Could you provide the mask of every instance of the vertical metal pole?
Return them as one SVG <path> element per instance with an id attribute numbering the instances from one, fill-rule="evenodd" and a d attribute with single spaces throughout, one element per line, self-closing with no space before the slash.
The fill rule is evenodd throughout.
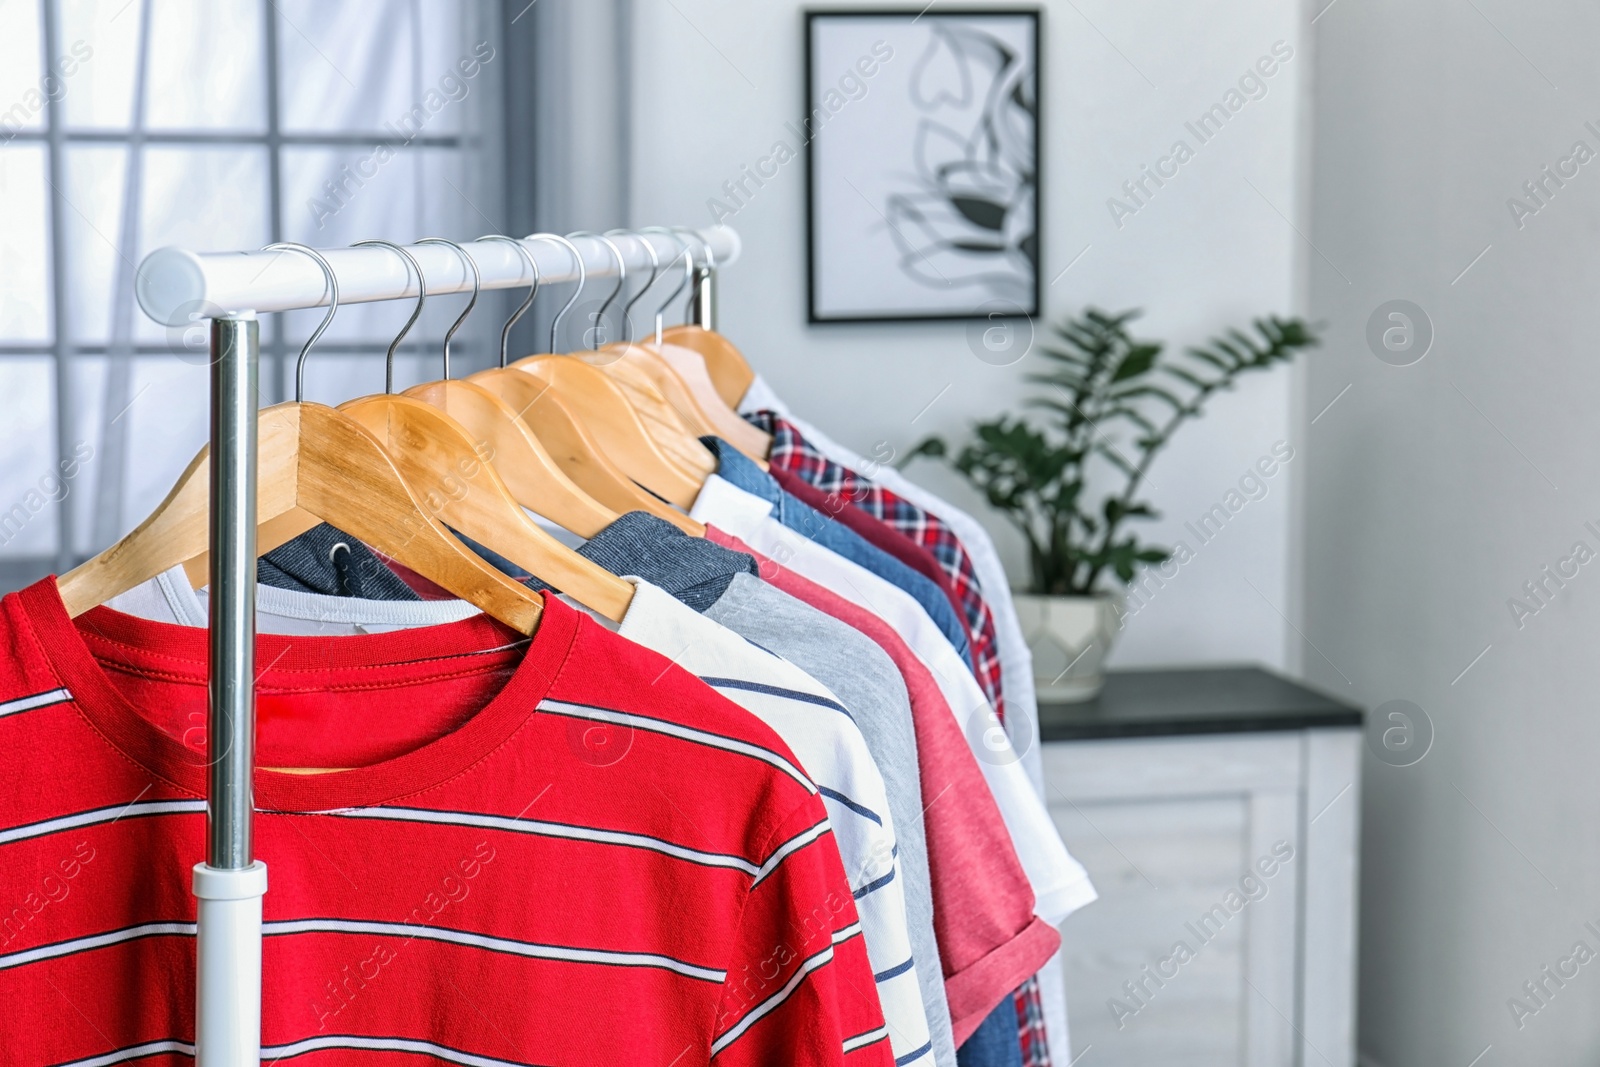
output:
<path id="1" fill-rule="evenodd" d="M 279 15 L 276 0 L 263 0 L 262 7 L 267 129 L 268 171 L 268 212 L 270 244 L 291 239 L 284 231 L 282 204 L 283 180 L 281 102 L 278 35 Z M 268 349 L 271 368 L 268 393 L 274 404 L 290 397 L 284 316 L 279 315 L 271 332 Z"/>
<path id="2" fill-rule="evenodd" d="M 51 188 L 49 207 L 50 262 L 53 303 L 52 343 L 55 396 L 55 448 L 58 465 L 75 449 L 79 422 L 78 401 L 74 369 L 72 302 L 74 295 L 70 279 L 68 226 L 69 208 L 63 189 L 67 185 L 66 144 L 66 121 L 61 97 L 48 98 L 45 109 L 48 180 Z M 64 493 L 57 506 L 57 537 L 53 570 L 63 574 L 75 564 L 78 549 L 77 494 Z M 47 70 L 62 53 L 59 42 L 58 5 L 50 0 L 41 0 L 42 68 Z M 104 457 L 97 475 L 100 479 L 121 477 L 121 471 L 107 469 Z"/>
<path id="3" fill-rule="evenodd" d="M 252 311 L 211 321 L 210 503 L 210 702 L 208 722 L 209 779 L 207 861 L 194 866 L 192 885 L 197 902 L 195 1067 L 260 1067 L 262 900 L 267 887 L 266 866 L 252 857 L 254 730 L 255 572 L 258 416 L 259 324 Z"/>
<path id="4" fill-rule="evenodd" d="M 251 865 L 255 704 L 254 695 L 257 423 L 258 403 L 259 323 L 251 312 L 247 317 L 213 319 L 211 326 L 210 500 L 210 698 L 208 740 L 210 818 L 207 863 L 213 868 L 238 870 Z"/>
<path id="5" fill-rule="evenodd" d="M 707 330 L 716 330 L 716 322 L 714 292 L 715 269 L 708 265 L 702 265 L 695 267 L 694 286 L 691 298 L 692 319 L 695 324 Z"/>

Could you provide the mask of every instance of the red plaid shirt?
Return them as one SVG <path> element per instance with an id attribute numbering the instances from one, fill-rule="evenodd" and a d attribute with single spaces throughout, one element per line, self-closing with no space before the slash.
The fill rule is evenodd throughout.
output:
<path id="1" fill-rule="evenodd" d="M 1051 1067 L 1051 1062 L 1045 1028 L 1039 981 L 1037 977 L 1032 977 L 1014 993 L 1014 1002 L 1018 1020 L 1019 1043 L 1022 1055 L 1021 1060 L 1023 1067 Z"/>
<path id="2" fill-rule="evenodd" d="M 769 461 L 772 465 L 791 472 L 822 491 L 836 495 L 896 529 L 930 551 L 950 579 L 972 635 L 976 679 L 1003 722 L 1005 714 L 997 640 L 993 618 L 966 551 L 950 528 L 941 520 L 889 490 L 880 487 L 858 473 L 832 461 L 807 442 L 793 425 L 767 409 L 749 415 L 751 421 L 774 436 Z"/>

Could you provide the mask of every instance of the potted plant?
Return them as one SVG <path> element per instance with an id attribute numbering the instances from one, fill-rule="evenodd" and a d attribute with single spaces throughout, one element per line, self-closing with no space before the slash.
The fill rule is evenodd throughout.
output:
<path id="1" fill-rule="evenodd" d="M 1061 344 L 1040 350 L 1052 367 L 1027 379 L 1048 388 L 1026 402 L 1051 414 L 1043 427 L 1006 416 L 974 425 L 974 438 L 953 455 L 940 437 L 925 438 L 907 456 L 928 455 L 949 461 L 1023 536 L 1028 547 L 1029 583 L 1016 597 L 1017 610 L 1032 651 L 1040 699 L 1059 701 L 1090 700 L 1102 687 L 1104 661 L 1121 623 L 1122 592 L 1141 566 L 1166 562 L 1172 550 L 1145 542 L 1125 524 L 1159 515 L 1138 493 L 1152 462 L 1184 422 L 1201 414 L 1205 401 L 1246 373 L 1269 368 L 1320 342 L 1313 327 L 1296 318 L 1255 319 L 1252 334 L 1235 328 L 1180 357 L 1163 357 L 1163 343 L 1133 338 L 1127 326 L 1140 312 L 1107 313 L 1091 307 L 1053 329 Z"/>

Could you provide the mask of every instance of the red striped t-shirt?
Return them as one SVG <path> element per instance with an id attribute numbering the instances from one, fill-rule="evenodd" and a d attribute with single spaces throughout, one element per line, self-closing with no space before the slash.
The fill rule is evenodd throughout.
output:
<path id="1" fill-rule="evenodd" d="M 256 855 L 270 868 L 264 907 L 262 1057 L 308 1064 L 716 1064 L 886 1065 L 893 1062 L 850 891 L 815 788 L 773 731 L 663 658 L 616 636 L 551 597 L 531 643 L 481 617 L 418 630 L 354 637 L 261 636 L 258 643 L 258 767 L 349 768 L 313 775 L 257 769 Z M 193 1053 L 194 921 L 189 869 L 204 856 L 205 633 L 97 609 L 70 621 L 49 579 L 0 601 L 0 1006 L 0 1064 L 188 1064 Z"/>

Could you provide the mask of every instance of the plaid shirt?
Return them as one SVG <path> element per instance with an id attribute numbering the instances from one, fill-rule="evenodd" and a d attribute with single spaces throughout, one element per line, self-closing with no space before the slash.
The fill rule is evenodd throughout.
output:
<path id="1" fill-rule="evenodd" d="M 1032 977 L 1013 994 L 1017 1016 L 1022 1067 L 1051 1067 L 1039 982 L 1037 977 Z"/>
<path id="2" fill-rule="evenodd" d="M 881 520 L 930 551 L 950 579 L 972 635 L 975 677 L 1003 722 L 1005 714 L 995 624 L 966 551 L 949 527 L 942 521 L 889 490 L 880 487 L 858 473 L 832 461 L 805 440 L 796 428 L 770 410 L 761 410 L 748 417 L 752 422 L 774 436 L 769 463 L 795 474 L 822 491 L 836 495 Z"/>

